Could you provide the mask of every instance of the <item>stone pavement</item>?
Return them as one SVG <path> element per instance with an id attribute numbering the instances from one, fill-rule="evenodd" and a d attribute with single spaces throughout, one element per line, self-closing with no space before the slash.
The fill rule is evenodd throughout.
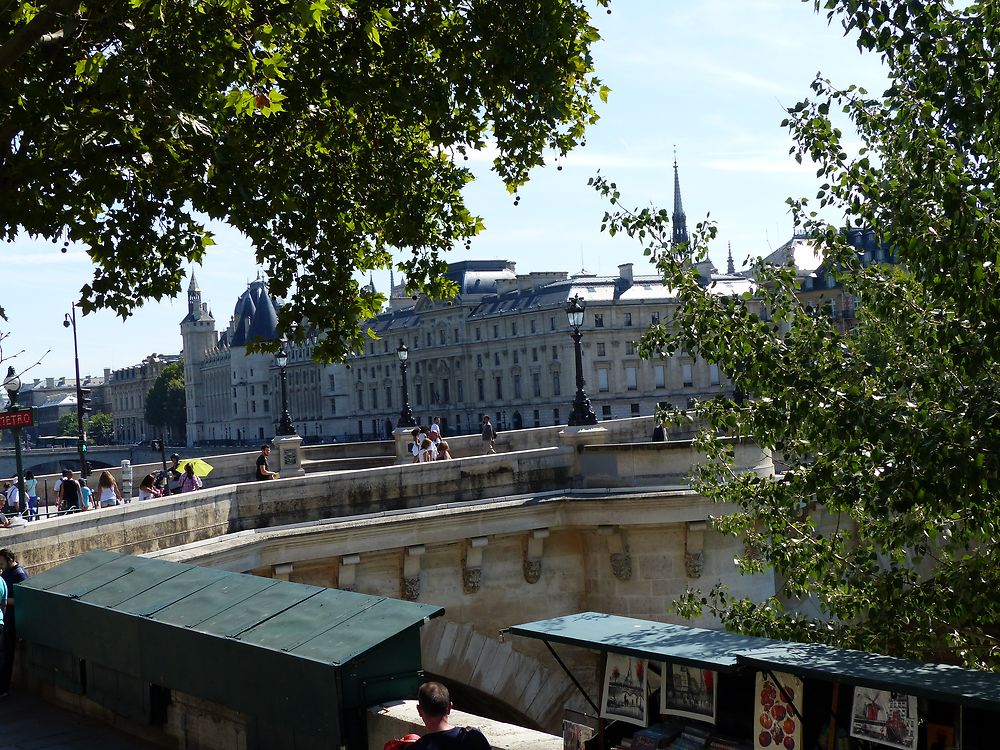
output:
<path id="1" fill-rule="evenodd" d="M 92 719 L 50 705 L 34 696 L 23 696 L 12 693 L 0 699 L 0 750 L 152 750 L 153 746 Z"/>

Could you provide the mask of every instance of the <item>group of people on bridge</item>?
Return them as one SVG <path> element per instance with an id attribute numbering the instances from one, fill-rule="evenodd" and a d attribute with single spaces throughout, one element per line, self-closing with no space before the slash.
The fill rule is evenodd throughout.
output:
<path id="1" fill-rule="evenodd" d="M 409 446 L 409 451 L 412 456 L 412 463 L 421 463 L 438 460 L 447 460 L 452 458 L 447 441 L 441 437 L 441 417 L 434 417 L 430 427 L 416 427 L 411 431 L 412 440 Z"/>

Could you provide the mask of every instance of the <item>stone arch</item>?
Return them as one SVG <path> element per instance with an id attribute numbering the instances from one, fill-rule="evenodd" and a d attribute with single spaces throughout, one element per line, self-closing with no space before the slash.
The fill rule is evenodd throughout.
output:
<path id="1" fill-rule="evenodd" d="M 564 709 L 566 705 L 583 711 L 586 702 L 569 678 L 557 667 L 550 667 L 533 657 L 516 651 L 508 638 L 503 644 L 497 636 L 487 637 L 470 626 L 437 618 L 425 624 L 421 630 L 422 660 L 424 671 L 441 679 L 445 684 L 459 686 L 458 691 L 474 702 L 477 695 L 485 697 L 482 706 L 501 704 L 508 717 L 518 719 L 526 726 L 561 735 Z"/>

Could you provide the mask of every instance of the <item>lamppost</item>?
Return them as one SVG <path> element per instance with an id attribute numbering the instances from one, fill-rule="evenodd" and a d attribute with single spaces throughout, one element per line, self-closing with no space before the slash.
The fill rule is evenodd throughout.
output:
<path id="1" fill-rule="evenodd" d="M 283 344 L 276 355 L 276 363 L 280 369 L 280 374 L 282 405 L 282 412 L 277 430 L 277 436 L 286 436 L 297 435 L 289 413 L 288 406 L 287 377 L 286 368 L 288 361 L 288 356 Z"/>
<path id="2" fill-rule="evenodd" d="M 21 437 L 21 427 L 13 427 L 13 434 L 15 445 L 15 452 L 18 494 L 19 501 L 18 510 L 22 507 L 28 508 L 28 503 L 24 488 Z M 17 400 L 22 383 L 13 366 L 9 367 L 3 386 L 9 397 L 8 411 L 17 411 Z"/>
<path id="3" fill-rule="evenodd" d="M 582 335 L 579 328 L 583 325 L 585 305 L 584 301 L 577 294 L 568 300 L 566 311 L 569 323 L 573 330 L 571 336 L 574 342 L 575 350 L 576 382 L 576 392 L 570 417 L 568 422 L 568 426 L 596 425 L 598 420 L 591 407 L 590 401 L 584 390 L 585 382 L 583 374 L 581 343 Z"/>
<path id="4" fill-rule="evenodd" d="M 408 349 L 402 340 L 396 351 L 399 360 L 402 380 L 402 408 L 397 423 L 397 428 L 411 428 L 416 426 L 416 422 L 409 402 L 408 393 L 407 370 Z"/>
<path id="5" fill-rule="evenodd" d="M 76 392 L 77 400 L 77 445 L 80 464 L 80 474 L 82 480 L 88 477 L 86 458 L 86 435 L 83 422 L 84 412 L 84 407 L 80 373 L 77 334 L 77 329 L 75 313 L 76 306 L 75 302 L 71 307 L 71 312 L 65 315 L 63 325 L 67 328 L 72 327 L 75 364 Z"/>

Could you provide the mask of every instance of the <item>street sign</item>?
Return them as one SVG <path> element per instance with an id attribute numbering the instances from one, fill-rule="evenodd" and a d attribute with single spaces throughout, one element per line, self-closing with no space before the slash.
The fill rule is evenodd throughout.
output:
<path id="1" fill-rule="evenodd" d="M 0 429 L 5 429 L 25 427 L 33 427 L 33 410 L 29 409 L 24 410 L 10 411 L 0 411 Z"/>

